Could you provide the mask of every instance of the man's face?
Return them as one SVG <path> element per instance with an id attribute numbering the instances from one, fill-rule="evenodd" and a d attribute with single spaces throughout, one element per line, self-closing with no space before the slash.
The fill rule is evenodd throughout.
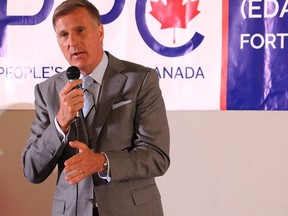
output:
<path id="1" fill-rule="evenodd" d="M 57 36 L 57 40 L 61 50 L 64 56 L 70 65 L 77 66 L 80 70 L 82 74 L 90 74 L 94 68 L 98 65 L 103 55 L 103 43 L 104 31 L 102 25 L 93 20 L 91 16 L 86 9 L 82 8 L 77 8 L 67 15 L 60 17 L 55 23 L 55 29 Z"/>

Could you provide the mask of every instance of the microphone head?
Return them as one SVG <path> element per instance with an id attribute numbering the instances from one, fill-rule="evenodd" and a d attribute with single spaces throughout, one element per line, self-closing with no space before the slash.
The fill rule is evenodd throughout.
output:
<path id="1" fill-rule="evenodd" d="M 80 71 L 78 67 L 74 66 L 70 66 L 67 70 L 66 74 L 68 79 L 71 80 L 79 79 L 80 75 Z"/>

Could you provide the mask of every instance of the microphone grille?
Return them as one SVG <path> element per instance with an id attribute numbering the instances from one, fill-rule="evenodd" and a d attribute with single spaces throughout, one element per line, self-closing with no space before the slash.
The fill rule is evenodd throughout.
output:
<path id="1" fill-rule="evenodd" d="M 80 71 L 78 67 L 74 66 L 70 66 L 67 70 L 66 74 L 68 79 L 70 80 L 79 79 L 80 75 Z"/>

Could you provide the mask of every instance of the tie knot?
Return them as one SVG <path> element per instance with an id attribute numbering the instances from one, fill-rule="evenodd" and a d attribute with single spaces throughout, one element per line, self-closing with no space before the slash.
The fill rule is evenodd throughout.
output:
<path id="1" fill-rule="evenodd" d="M 83 84 L 82 85 L 83 89 L 89 89 L 91 85 L 94 81 L 94 79 L 90 76 L 85 76 L 81 79 L 83 79 Z"/>

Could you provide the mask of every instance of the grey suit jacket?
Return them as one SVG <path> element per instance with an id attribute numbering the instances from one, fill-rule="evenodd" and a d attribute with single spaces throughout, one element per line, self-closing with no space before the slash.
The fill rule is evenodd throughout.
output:
<path id="1" fill-rule="evenodd" d="M 76 129 L 72 123 L 67 140 L 62 140 L 54 124 L 54 120 L 59 108 L 59 93 L 68 81 L 65 72 L 58 74 L 35 86 L 35 119 L 32 125 L 26 147 L 23 152 L 23 166 L 24 174 L 28 180 L 34 183 L 39 183 L 45 180 L 57 166 L 58 174 L 53 205 L 53 215 L 75 215 L 76 210 L 80 216 L 92 216 L 92 210 L 93 188 L 100 216 L 163 216 L 160 194 L 155 183 L 155 177 L 163 175 L 167 170 L 170 164 L 169 153 L 169 131 L 165 108 L 156 71 L 130 62 L 119 60 L 107 52 L 109 60 L 108 66 L 104 75 L 97 105 L 97 110 L 93 126 L 88 130 L 92 133 L 87 134 L 86 128 L 81 126 L 84 122 L 80 121 L 80 139 L 96 152 L 105 152 L 110 161 L 112 181 L 108 183 L 96 174 L 81 181 L 78 185 L 72 186 L 67 183 L 63 171 L 65 161 L 77 152 L 68 145 L 68 141 L 76 139 Z"/>

